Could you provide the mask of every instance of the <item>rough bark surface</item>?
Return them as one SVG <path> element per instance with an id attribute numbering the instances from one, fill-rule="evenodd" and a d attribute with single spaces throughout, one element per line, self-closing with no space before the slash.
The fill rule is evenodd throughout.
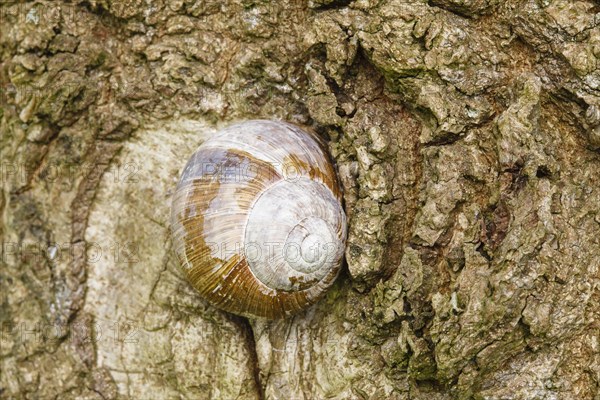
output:
<path id="1" fill-rule="evenodd" d="M 0 283 L 0 398 L 156 399 L 163 398 L 232 399 L 600 399 L 600 4 L 596 1 L 548 0 L 291 0 L 286 2 L 193 0 L 112 0 L 19 2 L 3 0 L 0 5 L 1 160 L 0 233 L 2 240 Z M 234 317 L 206 305 L 183 279 L 170 248 L 167 227 L 171 194 L 188 155 L 215 129 L 238 119 L 282 119 L 313 128 L 328 141 L 343 184 L 350 228 L 344 273 L 323 301 L 292 319 L 270 322 Z"/>

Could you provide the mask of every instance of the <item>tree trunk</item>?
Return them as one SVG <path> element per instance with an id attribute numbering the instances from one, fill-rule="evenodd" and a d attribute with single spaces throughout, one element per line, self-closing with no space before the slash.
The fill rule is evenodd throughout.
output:
<path id="1" fill-rule="evenodd" d="M 319 0 L 276 2 L 244 0 L 112 0 L 19 2 L 4 0 L 0 6 L 1 161 L 0 234 L 2 238 L 1 293 L 0 399 L 156 399 L 169 398 L 222 399 L 600 399 L 600 95 L 598 2 L 565 0 Z M 344 272 L 323 300 L 294 318 L 272 321 L 250 320 L 222 312 L 206 304 L 182 276 L 171 250 L 168 229 L 169 205 L 178 176 L 192 151 L 215 130 L 238 119 L 281 119 L 312 128 L 327 140 L 343 185 L 349 232 Z"/>

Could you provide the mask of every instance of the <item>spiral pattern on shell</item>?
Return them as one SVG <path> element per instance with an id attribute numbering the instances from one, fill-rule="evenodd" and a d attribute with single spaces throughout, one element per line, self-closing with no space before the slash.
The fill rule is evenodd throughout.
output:
<path id="1" fill-rule="evenodd" d="M 342 195 L 333 165 L 317 137 L 291 124 L 264 120 L 252 120 L 230 126 L 218 132 L 198 148 L 185 167 L 173 198 L 171 218 L 171 231 L 175 253 L 188 279 L 204 298 L 216 307 L 235 314 L 274 319 L 297 313 L 317 301 L 333 283 L 340 271 L 346 240 L 346 218 L 342 205 Z"/>

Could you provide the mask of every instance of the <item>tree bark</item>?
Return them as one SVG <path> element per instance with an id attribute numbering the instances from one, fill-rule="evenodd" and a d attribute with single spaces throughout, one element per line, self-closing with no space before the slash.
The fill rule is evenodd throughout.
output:
<path id="1" fill-rule="evenodd" d="M 173 398 L 218 399 L 600 399 L 600 95 L 598 2 L 562 0 L 319 0 L 275 2 L 246 0 L 113 0 L 16 2 L 4 0 L 0 5 L 1 162 L 0 234 L 2 238 L 1 293 L 0 399 L 152 399 Z M 226 314 L 205 303 L 183 278 L 171 250 L 168 229 L 169 204 L 178 177 L 191 152 L 216 129 L 239 119 L 281 119 L 312 128 L 327 140 L 342 182 L 349 225 L 346 268 L 323 300 L 294 318 L 274 321 L 251 320 Z"/>

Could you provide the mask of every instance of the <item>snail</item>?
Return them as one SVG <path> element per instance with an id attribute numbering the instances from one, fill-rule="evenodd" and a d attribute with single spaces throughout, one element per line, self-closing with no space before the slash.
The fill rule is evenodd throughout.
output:
<path id="1" fill-rule="evenodd" d="M 342 194 L 334 167 L 318 136 L 289 123 L 264 120 L 250 120 L 224 128 L 200 145 L 183 170 L 172 200 L 170 227 L 174 251 L 189 282 L 210 304 L 231 313 L 249 317 L 282 318 L 297 313 L 316 302 L 334 282 L 341 269 L 347 232 L 346 217 L 342 205 Z"/>

